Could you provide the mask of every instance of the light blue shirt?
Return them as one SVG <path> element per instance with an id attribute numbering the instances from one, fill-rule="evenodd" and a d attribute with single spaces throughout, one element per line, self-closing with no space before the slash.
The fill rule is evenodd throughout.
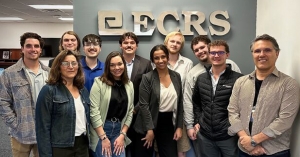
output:
<path id="1" fill-rule="evenodd" d="M 127 72 L 129 80 L 131 77 L 134 61 L 134 57 L 130 63 L 127 63 L 126 61 Z"/>
<path id="2" fill-rule="evenodd" d="M 48 78 L 48 72 L 43 70 L 40 65 L 38 73 L 36 74 L 31 70 L 27 68 L 25 68 L 26 73 L 28 74 L 31 82 L 32 88 L 32 95 L 34 103 L 35 104 L 36 104 L 37 98 L 39 93 L 42 88 L 46 83 L 46 81 Z"/>

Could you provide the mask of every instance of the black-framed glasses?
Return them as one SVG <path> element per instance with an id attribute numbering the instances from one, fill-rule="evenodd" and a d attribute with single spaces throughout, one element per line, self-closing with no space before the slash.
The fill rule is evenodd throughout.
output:
<path id="1" fill-rule="evenodd" d="M 220 56 L 221 56 L 225 54 L 227 52 L 223 51 L 211 51 L 209 52 L 211 56 L 212 54 L 214 57 L 217 53 L 219 57 Z"/>
<path id="2" fill-rule="evenodd" d="M 69 61 L 64 61 L 60 64 L 64 67 L 70 67 L 71 64 L 72 66 L 73 67 L 77 67 L 78 66 L 78 62 L 77 61 L 67 62 Z"/>
<path id="3" fill-rule="evenodd" d="M 99 46 L 100 45 L 99 42 L 84 42 L 84 46 L 90 47 L 93 46 Z"/>

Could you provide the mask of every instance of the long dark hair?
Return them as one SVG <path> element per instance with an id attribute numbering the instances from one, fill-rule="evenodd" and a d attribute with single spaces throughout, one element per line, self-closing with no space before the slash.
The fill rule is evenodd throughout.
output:
<path id="1" fill-rule="evenodd" d="M 129 82 L 128 74 L 127 76 L 127 70 L 126 63 L 124 58 L 121 54 L 121 53 L 117 51 L 114 51 L 110 53 L 107 57 L 105 63 L 105 67 L 103 75 L 100 77 L 99 78 L 102 82 L 106 83 L 106 84 L 111 86 L 115 84 L 115 80 L 113 76 L 110 71 L 110 63 L 112 58 L 117 56 L 121 57 L 122 61 L 124 65 L 124 71 L 121 76 L 121 81 L 124 85 L 125 84 Z"/>

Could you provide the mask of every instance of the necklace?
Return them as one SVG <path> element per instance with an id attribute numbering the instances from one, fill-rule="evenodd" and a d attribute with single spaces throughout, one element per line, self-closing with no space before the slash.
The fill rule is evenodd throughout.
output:
<path id="1" fill-rule="evenodd" d="M 123 86 L 122 85 L 121 81 L 119 85 L 116 81 L 115 84 L 116 85 L 119 87 Z"/>

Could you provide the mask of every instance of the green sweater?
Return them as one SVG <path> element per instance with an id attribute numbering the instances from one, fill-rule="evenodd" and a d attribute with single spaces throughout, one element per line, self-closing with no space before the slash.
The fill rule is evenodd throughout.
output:
<path id="1" fill-rule="evenodd" d="M 111 93 L 112 87 L 103 82 L 97 77 L 96 79 L 95 77 L 94 83 L 91 89 L 90 94 L 91 105 L 90 109 L 91 127 L 90 140 L 91 144 L 91 148 L 94 152 L 96 149 L 96 147 L 99 141 L 99 137 L 94 129 L 100 126 L 104 126 L 111 97 Z M 129 127 L 131 123 L 133 114 L 134 104 L 133 106 L 134 91 L 132 82 L 128 82 L 130 83 L 125 84 L 125 87 L 128 99 L 127 111 L 125 116 L 122 120 L 121 125 L 121 130 L 124 125 L 125 125 Z M 125 144 L 126 146 L 132 142 L 130 140 L 127 136 L 125 139 Z"/>

